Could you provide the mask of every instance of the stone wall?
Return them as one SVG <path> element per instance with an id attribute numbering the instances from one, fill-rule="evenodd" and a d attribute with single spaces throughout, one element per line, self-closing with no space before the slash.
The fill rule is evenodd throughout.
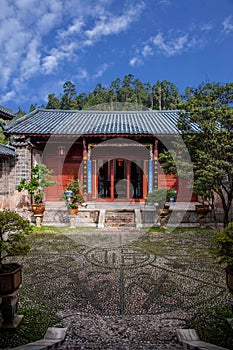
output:
<path id="1" fill-rule="evenodd" d="M 30 179 L 31 175 L 31 169 L 34 164 L 34 158 L 39 162 L 41 157 L 37 151 L 33 149 L 33 145 L 31 144 L 29 140 L 23 140 L 17 139 L 10 142 L 15 149 L 16 155 L 17 153 L 17 158 L 9 157 L 1 159 L 0 170 L 0 198 L 1 202 L 0 206 L 0 210 L 4 209 L 9 209 L 13 210 L 18 209 L 26 209 L 30 204 L 30 198 L 27 193 L 27 191 L 22 191 L 20 194 L 16 189 L 18 185 L 23 178 Z"/>
<path id="2" fill-rule="evenodd" d="M 14 196 L 15 190 L 15 170 L 16 158 L 12 157 L 4 157 L 0 158 L 0 211 L 4 208 L 11 209 L 12 205 L 12 197 Z"/>
<path id="3" fill-rule="evenodd" d="M 13 145 L 18 156 L 15 168 L 15 187 L 19 184 L 22 179 L 25 178 L 28 180 L 30 179 L 31 170 L 32 164 L 32 146 L 27 142 L 26 141 L 22 142 L 18 142 L 14 141 Z"/>

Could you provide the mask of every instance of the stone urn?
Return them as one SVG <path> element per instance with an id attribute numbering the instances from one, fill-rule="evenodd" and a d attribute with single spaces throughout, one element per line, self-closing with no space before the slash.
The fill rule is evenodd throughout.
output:
<path id="1" fill-rule="evenodd" d="M 2 265 L 2 269 L 0 273 L 0 296 L 1 300 L 0 309 L 2 317 L 0 324 L 0 328 L 7 329 L 16 328 L 21 321 L 24 315 L 17 315 L 18 309 L 18 298 L 17 293 L 22 283 L 22 266 L 18 263 L 10 263 Z"/>
<path id="2" fill-rule="evenodd" d="M 204 228 L 206 225 L 206 215 L 208 214 L 209 210 L 209 205 L 203 204 L 198 204 L 196 205 L 195 206 L 195 210 L 199 217 L 199 221 L 200 227 Z"/>
<path id="3" fill-rule="evenodd" d="M 0 294 L 1 296 L 11 294 L 18 290 L 20 286 L 22 283 L 22 265 L 18 263 L 11 263 L 7 264 L 4 264 L 2 269 L 0 272 Z"/>
<path id="4" fill-rule="evenodd" d="M 71 215 L 77 215 L 78 213 L 78 208 L 68 208 L 68 214 Z"/>
<path id="5" fill-rule="evenodd" d="M 43 215 L 43 214 L 45 210 L 45 204 L 43 203 L 40 203 L 36 204 L 32 204 L 32 210 L 35 216 L 36 215 Z"/>

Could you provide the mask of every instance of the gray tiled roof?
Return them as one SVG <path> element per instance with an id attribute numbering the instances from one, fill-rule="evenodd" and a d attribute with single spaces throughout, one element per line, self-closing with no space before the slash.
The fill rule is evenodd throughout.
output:
<path id="1" fill-rule="evenodd" d="M 17 153 L 15 152 L 13 147 L 6 145 L 0 144 L 0 157 L 2 156 L 6 157 L 10 156 L 12 157 L 16 157 L 17 155 Z"/>
<path id="2" fill-rule="evenodd" d="M 6 134 L 47 135 L 70 135 L 125 134 L 152 134 L 156 135 L 163 134 L 177 134 L 178 130 L 176 125 L 179 117 L 179 111 L 107 111 L 71 110 L 67 111 L 63 110 L 55 110 L 37 109 L 31 113 L 16 120 L 8 125 L 5 129 Z"/>
<path id="3" fill-rule="evenodd" d="M 13 110 L 7 108 L 0 105 L 0 117 L 4 119 L 13 119 L 16 115 L 16 113 L 12 111 Z"/>

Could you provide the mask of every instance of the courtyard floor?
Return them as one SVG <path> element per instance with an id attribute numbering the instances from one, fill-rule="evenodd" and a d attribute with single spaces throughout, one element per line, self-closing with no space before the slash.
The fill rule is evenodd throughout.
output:
<path id="1" fill-rule="evenodd" d="M 66 339 L 60 349 L 182 349 L 176 342 L 175 329 L 185 328 L 195 317 L 206 309 L 231 304 L 231 297 L 226 289 L 224 270 L 213 259 L 212 251 L 214 247 L 213 240 L 214 231 L 210 229 L 177 229 L 173 231 L 122 229 L 89 229 L 51 228 L 35 229 L 31 239 L 31 250 L 29 255 L 23 258 L 23 285 L 19 293 L 20 304 L 18 309 L 27 314 L 16 332 L 1 333 L 0 348 L 4 349 L 32 341 L 28 329 L 34 325 L 38 332 L 46 333 L 39 321 L 46 315 L 49 323 L 59 327 L 68 327 Z"/>

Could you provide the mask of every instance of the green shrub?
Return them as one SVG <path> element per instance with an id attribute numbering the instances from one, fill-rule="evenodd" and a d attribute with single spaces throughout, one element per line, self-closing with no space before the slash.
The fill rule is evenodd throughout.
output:
<path id="1" fill-rule="evenodd" d="M 216 254 L 219 259 L 220 264 L 221 263 L 225 263 L 232 271 L 233 269 L 233 222 L 230 222 L 226 228 L 215 234 L 215 241 L 217 244 L 217 249 Z"/>
<path id="2" fill-rule="evenodd" d="M 16 213 L 8 210 L 3 210 L 5 211 L 0 212 L 0 271 L 3 264 L 3 260 L 8 257 L 23 255 L 25 255 L 29 252 L 30 248 L 28 241 L 26 236 L 31 230 L 30 222 L 22 217 Z"/>

